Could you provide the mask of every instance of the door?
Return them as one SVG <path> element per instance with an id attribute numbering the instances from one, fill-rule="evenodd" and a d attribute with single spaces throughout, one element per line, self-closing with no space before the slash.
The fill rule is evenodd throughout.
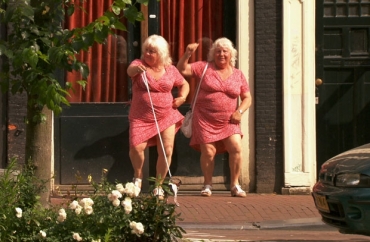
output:
<path id="1" fill-rule="evenodd" d="M 316 107 L 317 147 L 317 168 L 319 172 L 321 164 L 331 157 L 344 151 L 366 143 L 370 143 L 370 23 L 370 0 L 317 0 L 316 65 L 316 77 L 317 103 Z"/>
<path id="2" fill-rule="evenodd" d="M 195 42 L 199 43 L 197 50 L 193 56 L 188 60 L 191 62 L 202 60 L 206 61 L 209 47 L 217 38 L 224 37 L 228 37 L 234 44 L 236 37 L 236 0 L 189 0 L 185 1 L 177 0 L 161 0 L 159 3 L 159 15 L 157 32 L 165 38 L 170 44 L 170 50 L 173 62 L 176 66 L 178 60 L 185 52 L 187 45 Z M 173 175 L 180 178 L 182 182 L 181 190 L 195 190 L 199 191 L 203 184 L 203 176 L 200 167 L 200 153 L 189 147 L 190 139 L 186 138 L 180 131 L 176 135 L 172 164 L 170 168 Z M 230 177 L 228 157 L 227 153 L 215 155 L 215 166 L 213 176 L 213 190 L 229 190 L 228 186 Z M 191 101 L 194 95 L 196 88 L 196 84 L 194 79 L 188 79 L 191 90 L 186 103 L 179 108 L 180 112 L 184 115 L 189 110 Z M 151 176 L 155 175 L 155 167 L 151 162 L 150 171 Z M 154 148 L 152 152 L 157 152 Z"/>
<path id="3" fill-rule="evenodd" d="M 62 79 L 72 83 L 74 90 L 70 92 L 70 107 L 64 107 L 61 115 L 55 118 L 54 132 L 55 170 L 55 184 L 62 190 L 69 190 L 73 184 L 88 185 L 87 177 L 91 175 L 94 180 L 99 181 L 104 172 L 110 182 L 120 181 L 125 182 L 132 180 L 133 170 L 129 157 L 128 120 L 131 84 L 126 73 L 127 66 L 131 60 L 140 56 L 140 23 L 135 26 L 124 21 L 123 23 L 129 31 L 117 31 L 115 36 L 110 36 L 103 45 L 95 45 L 87 51 L 79 55 L 80 59 L 89 66 L 90 72 L 85 90 L 76 82 L 82 77 L 75 73 L 66 73 Z M 83 8 L 90 10 L 88 14 L 76 11 L 72 18 L 66 18 L 66 28 L 73 28 L 84 25 L 102 14 L 112 4 L 113 0 L 103 0 L 98 4 L 93 1 L 84 1 Z M 147 184 L 142 184 L 144 190 Z"/>
<path id="4" fill-rule="evenodd" d="M 187 1 L 173 0 L 164 0 L 160 1 L 150 1 L 148 8 L 143 10 L 148 20 L 140 24 L 130 25 L 127 32 L 119 33 L 116 38 L 110 38 L 104 47 L 96 47 L 81 57 L 90 64 L 91 73 L 89 77 L 88 89 L 84 91 L 75 85 L 76 92 L 71 94 L 71 106 L 64 109 L 61 116 L 57 118 L 55 125 L 55 163 L 56 185 L 63 189 L 67 189 L 74 184 L 88 184 L 86 177 L 91 174 L 95 180 L 100 179 L 103 169 L 107 170 L 107 178 L 112 182 L 117 181 L 126 182 L 132 179 L 133 171 L 129 157 L 128 116 L 131 93 L 130 82 L 126 74 L 127 65 L 135 58 L 140 58 L 140 44 L 147 35 L 156 34 L 163 35 L 171 45 L 171 54 L 175 66 L 178 59 L 184 52 L 187 44 L 203 39 L 212 40 L 224 36 L 229 37 L 235 44 L 235 26 L 235 18 L 229 16 L 235 16 L 235 1 L 224 1 L 220 0 L 218 5 L 211 0 L 191 0 Z M 173 176 L 180 177 L 184 184 L 181 189 L 186 190 L 199 189 L 202 182 L 202 177 L 199 161 L 200 153 L 189 148 L 189 140 L 180 132 L 176 134 L 174 152 L 170 171 Z M 228 182 L 229 172 L 227 154 L 221 154 L 216 157 L 215 176 L 215 188 L 225 189 Z M 157 156 L 155 147 L 147 150 L 144 174 L 143 190 L 147 189 L 149 184 L 145 183 L 146 178 L 155 176 L 155 168 Z M 186 103 L 179 110 L 184 114 L 189 109 L 192 93 Z M 65 81 L 78 80 L 73 74 L 67 74 Z M 192 61 L 200 60 L 204 57 L 200 51 L 198 56 L 193 58 Z M 208 42 L 204 42 L 199 49 L 205 50 Z M 194 91 L 195 81 L 189 80 Z M 186 14 L 180 18 L 179 12 Z M 185 21 L 188 25 L 182 25 L 181 21 Z M 93 3 L 90 8 L 97 7 Z M 74 26 L 72 21 L 70 27 Z M 108 2 L 113 0 L 104 0 Z"/>

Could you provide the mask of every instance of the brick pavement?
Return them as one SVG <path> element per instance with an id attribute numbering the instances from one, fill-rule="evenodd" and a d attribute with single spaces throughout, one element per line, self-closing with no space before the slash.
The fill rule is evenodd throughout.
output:
<path id="1" fill-rule="evenodd" d="M 218 193 L 213 193 L 211 197 L 201 197 L 198 193 L 186 194 L 179 192 L 177 200 L 180 206 L 176 208 L 176 212 L 181 214 L 180 218 L 182 218 L 181 224 L 192 223 L 222 224 L 239 223 L 247 223 L 260 222 L 272 220 L 305 219 L 303 218 L 316 218 L 320 217 L 311 195 L 286 195 L 264 194 L 247 194 L 247 198 L 241 198 L 231 197 L 229 193 L 222 192 Z M 171 196 L 167 202 L 174 202 Z"/>

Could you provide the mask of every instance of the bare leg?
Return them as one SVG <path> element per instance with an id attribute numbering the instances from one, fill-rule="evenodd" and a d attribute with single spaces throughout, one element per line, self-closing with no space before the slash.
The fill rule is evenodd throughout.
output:
<path id="1" fill-rule="evenodd" d="M 143 174 L 142 170 L 144 163 L 145 160 L 144 153 L 145 148 L 146 150 L 147 144 L 146 142 L 133 147 L 130 147 L 129 155 L 134 171 L 134 178 L 138 178 L 142 179 L 143 178 Z"/>
<path id="2" fill-rule="evenodd" d="M 159 182 L 163 182 L 167 174 L 168 170 L 168 168 L 171 164 L 173 151 L 175 134 L 175 125 L 173 125 L 161 132 L 162 142 L 163 142 L 165 154 L 163 153 L 163 149 L 158 136 L 157 137 L 157 144 L 158 158 L 156 166 L 156 174 L 157 178 L 161 176 L 161 181 Z"/>
<path id="3" fill-rule="evenodd" d="M 239 134 L 235 134 L 225 139 L 224 142 L 226 148 L 229 154 L 229 158 L 230 176 L 230 187 L 233 188 L 234 186 L 239 184 L 239 179 L 241 168 L 242 161 L 241 144 L 241 137 Z"/>
<path id="4" fill-rule="evenodd" d="M 202 144 L 200 145 L 201 151 L 200 164 L 201 162 L 201 168 L 204 178 L 204 185 L 212 185 L 212 180 L 214 169 L 214 160 L 216 152 L 216 148 L 214 143 L 209 143 L 211 144 Z"/>

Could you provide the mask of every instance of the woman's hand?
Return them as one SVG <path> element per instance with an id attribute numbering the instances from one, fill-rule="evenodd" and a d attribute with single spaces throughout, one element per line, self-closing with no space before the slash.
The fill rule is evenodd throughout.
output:
<path id="1" fill-rule="evenodd" d="M 127 70 L 127 74 L 131 77 L 135 76 L 142 73 L 142 72 L 146 71 L 147 67 L 142 64 L 138 64 L 140 65 L 130 65 Z"/>
<path id="2" fill-rule="evenodd" d="M 191 58 L 189 57 L 195 52 L 199 45 L 199 43 L 192 43 L 188 45 L 186 49 L 186 52 L 187 58 Z"/>
<path id="3" fill-rule="evenodd" d="M 230 123 L 237 124 L 239 124 L 241 121 L 242 114 L 238 111 L 240 110 L 236 110 L 231 116 L 230 119 Z"/>
<path id="4" fill-rule="evenodd" d="M 185 103 L 186 100 L 187 99 L 181 96 L 178 97 L 173 100 L 173 108 L 177 109 L 179 107 L 184 103 Z"/>

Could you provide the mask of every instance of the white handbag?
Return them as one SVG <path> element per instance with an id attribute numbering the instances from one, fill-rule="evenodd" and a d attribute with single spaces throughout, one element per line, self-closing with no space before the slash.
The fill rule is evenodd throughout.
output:
<path id="1" fill-rule="evenodd" d="M 197 87 L 197 90 L 192 102 L 191 108 L 188 110 L 185 116 L 185 118 L 181 127 L 181 130 L 185 137 L 190 138 L 192 135 L 192 122 L 193 112 L 195 105 L 196 100 L 198 95 L 201 83 L 205 73 L 208 66 L 208 63 L 207 63 L 203 72 L 201 78 Z"/>

